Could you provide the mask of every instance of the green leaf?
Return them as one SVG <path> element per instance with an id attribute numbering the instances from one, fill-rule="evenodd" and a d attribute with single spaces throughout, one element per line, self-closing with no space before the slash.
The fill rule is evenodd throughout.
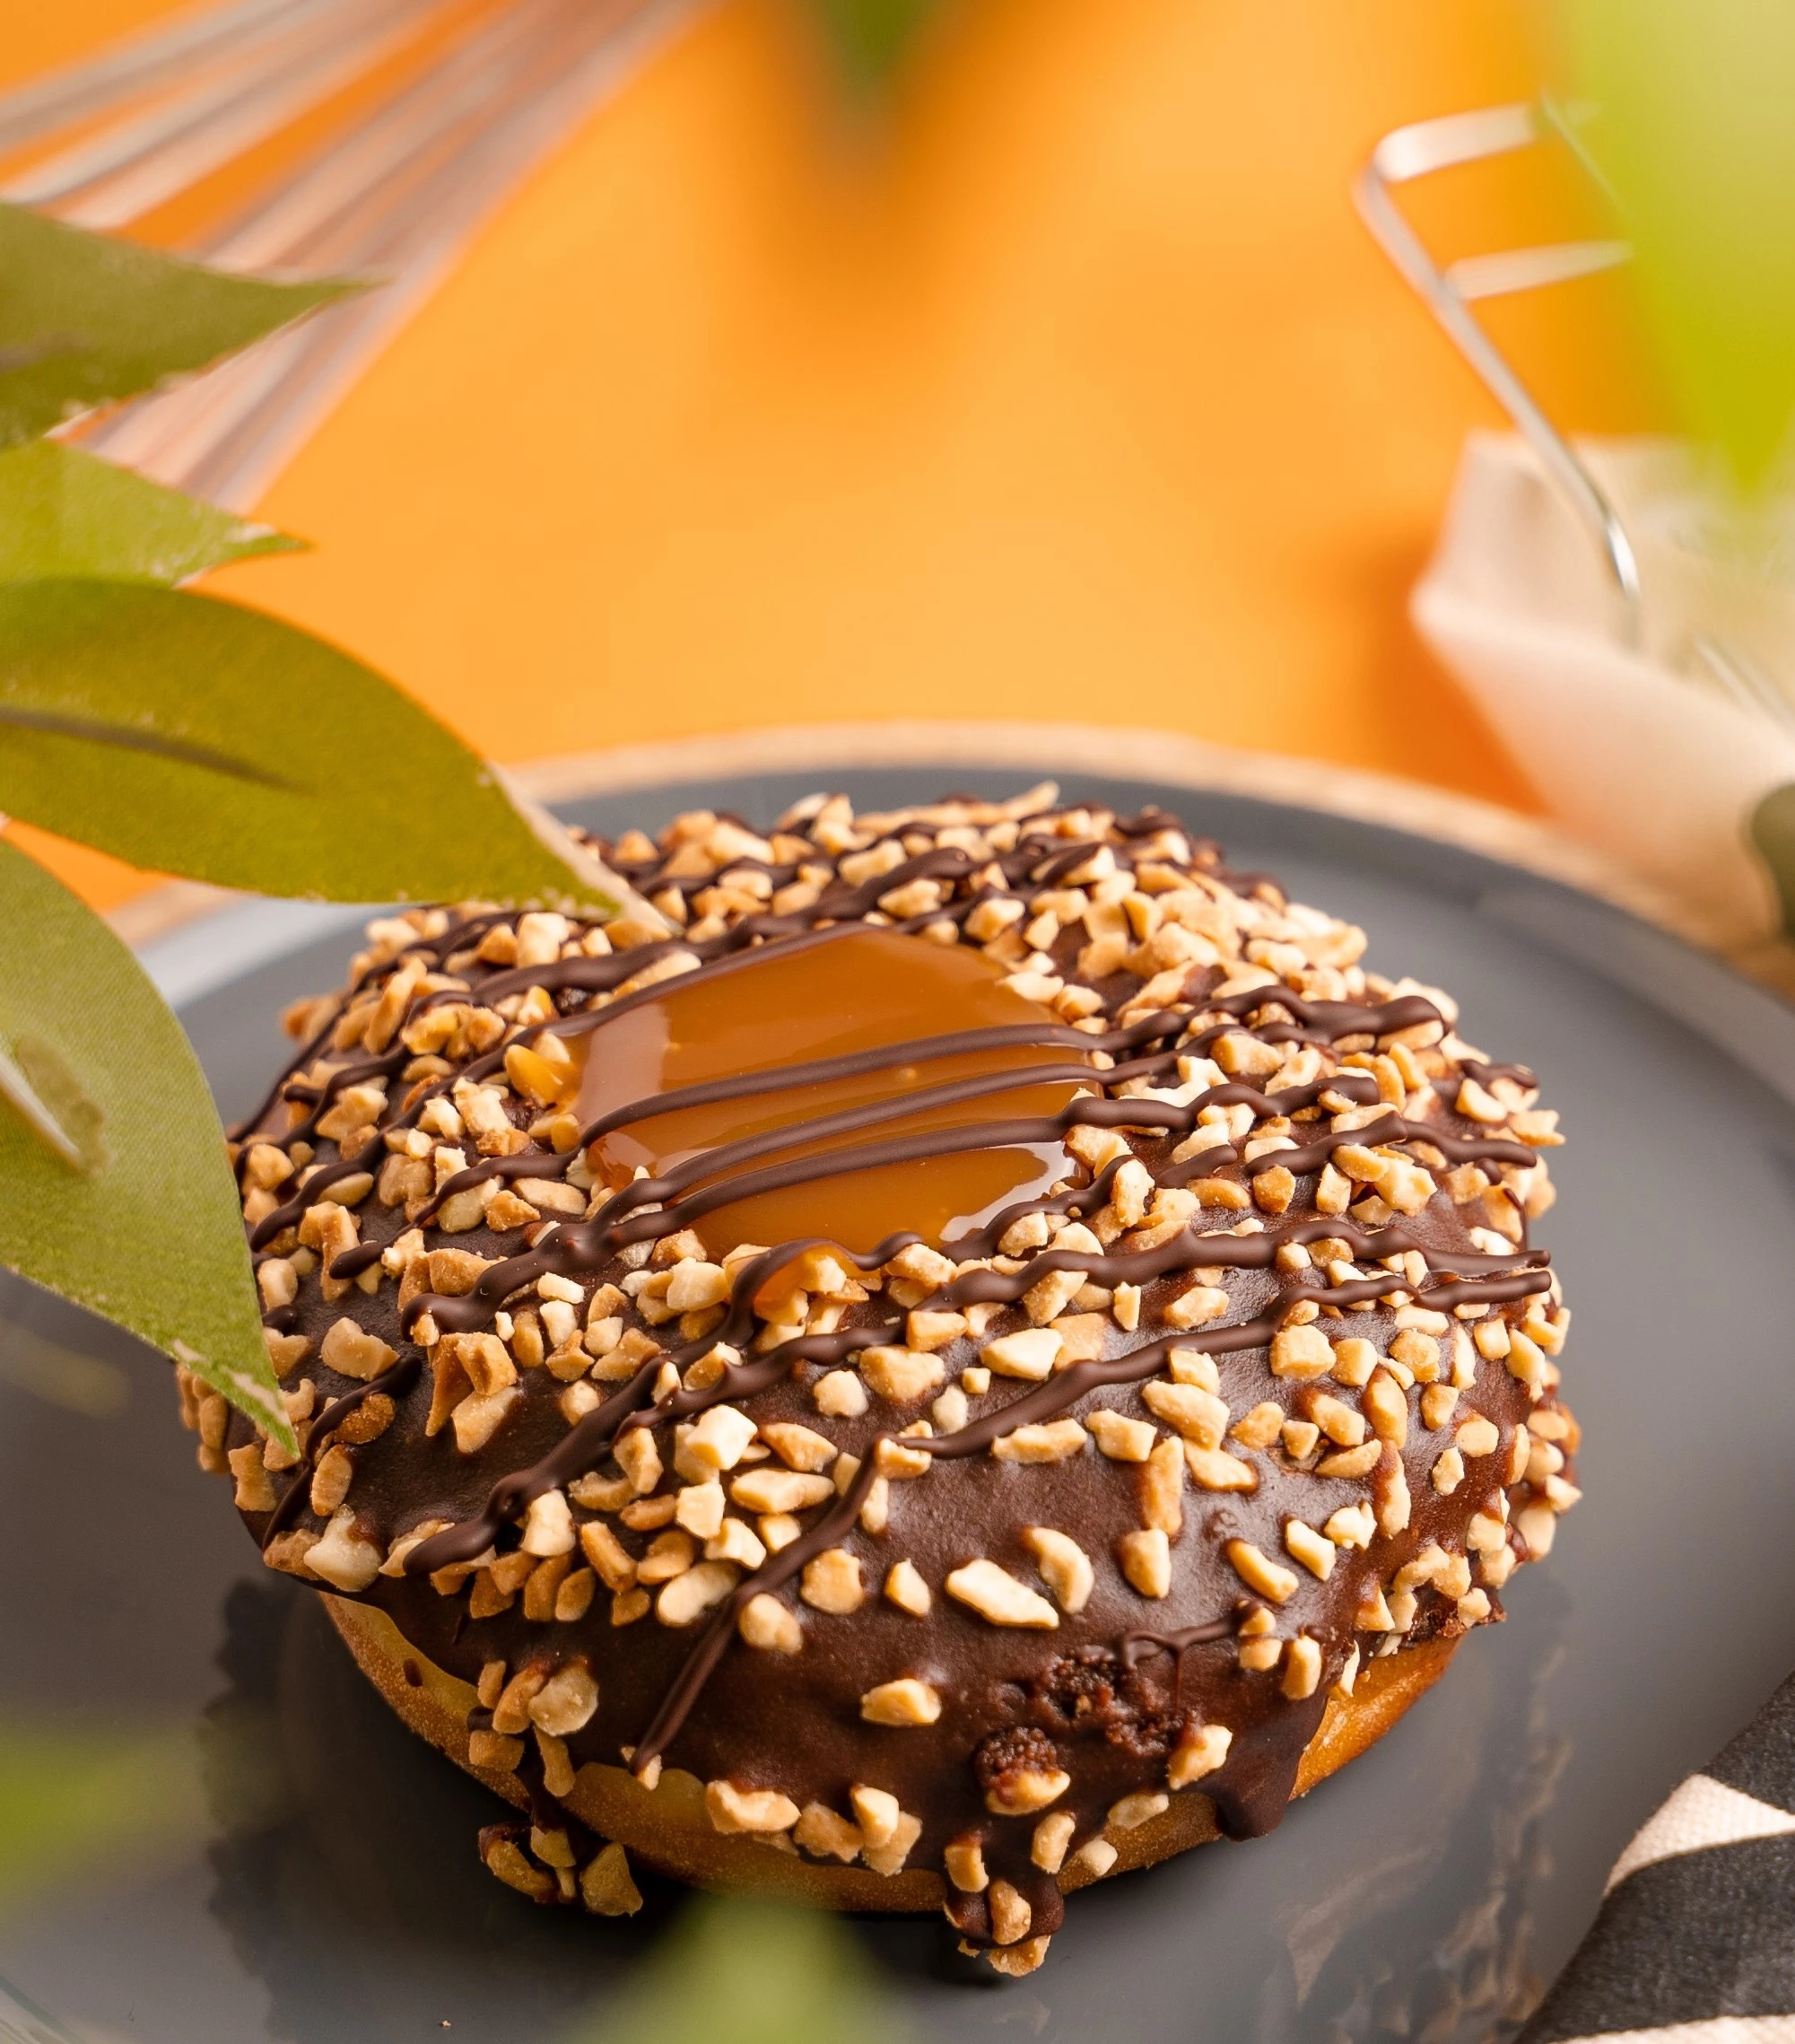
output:
<path id="1" fill-rule="evenodd" d="M 60 442 L 39 441 L 0 450 L 0 582 L 83 576 L 173 584 L 227 563 L 250 556 L 302 549 L 304 544 L 265 525 L 237 518 Z"/>
<path id="2" fill-rule="evenodd" d="M 284 284 L 230 275 L 130 242 L 75 229 L 16 206 L 0 205 L 0 447 L 35 437 L 80 412 L 144 392 L 193 371 L 361 286 L 340 279 Z"/>
<path id="3" fill-rule="evenodd" d="M 890 86 L 924 31 L 941 8 L 941 0 L 811 0 L 848 84 L 860 93 L 876 93 Z"/>
<path id="4" fill-rule="evenodd" d="M 73 1162 L 0 1093 L 0 1264 L 127 1329 L 187 1366 L 289 1446 L 292 1438 L 266 1353 L 237 1194 L 211 1096 L 186 1036 L 135 958 L 99 917 L 21 852 L 0 841 L 0 1051 L 33 1078 L 33 1089 L 79 1153 Z"/>
<path id="5" fill-rule="evenodd" d="M 1795 121 L 1790 118 L 1791 84 L 1795 82 L 1795 11 L 1778 0 L 1572 0 L 1562 11 L 1576 92 L 1596 104 L 1589 142 L 1621 202 L 1649 329 L 1688 426 L 1722 450 L 1743 485 L 1759 485 L 1787 447 L 1795 402 Z"/>
<path id="6" fill-rule="evenodd" d="M 691 1901 L 631 1987 L 592 2028 L 574 2032 L 590 2044 L 893 2044 L 899 2031 L 858 1945 L 839 1919 L 824 1912 L 743 1897 L 699 1897 Z"/>
<path id="7" fill-rule="evenodd" d="M 510 804 L 492 770 L 401 691 L 348 655 L 275 619 L 205 597 L 117 581 L 60 580 L 0 587 L 0 809 L 142 866 L 257 892 L 362 901 L 478 898 L 617 904 L 599 869 Z"/>

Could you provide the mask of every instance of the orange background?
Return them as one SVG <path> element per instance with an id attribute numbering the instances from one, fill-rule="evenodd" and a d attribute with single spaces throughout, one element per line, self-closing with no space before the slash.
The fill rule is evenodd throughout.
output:
<path id="1" fill-rule="evenodd" d="M 317 543 L 315 554 L 229 569 L 214 586 L 335 639 L 390 673 L 487 753 L 504 759 L 763 723 L 880 717 L 1026 717 L 1149 725 L 1403 773 L 1530 808 L 1528 785 L 1408 630 L 1405 598 L 1428 552 L 1463 434 L 1495 413 L 1356 222 L 1347 184 L 1379 134 L 1401 121 L 1527 94 L 1538 74 L 1519 6 L 1457 0 L 971 0 L 916 66 L 884 126 L 852 125 L 832 100 L 789 0 L 721 0 L 531 180 L 274 487 L 263 515 Z M 4 70 L 28 75 L 156 11 L 140 0 L 70 0 L 10 23 Z M 100 899 L 118 899 L 133 878 L 85 853 L 65 864 Z"/>

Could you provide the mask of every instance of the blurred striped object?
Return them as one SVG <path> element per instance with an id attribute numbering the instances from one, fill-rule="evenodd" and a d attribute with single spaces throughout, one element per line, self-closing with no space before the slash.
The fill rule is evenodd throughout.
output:
<path id="1" fill-rule="evenodd" d="M 90 60 L 0 97 L 0 197 L 91 229 L 126 231 L 229 270 L 364 275 L 385 286 L 335 306 L 188 384 L 74 429 L 86 448 L 233 509 L 248 510 L 370 358 L 428 295 L 493 210 L 591 110 L 623 86 L 695 9 L 699 0 L 229 0 L 178 16 Z"/>

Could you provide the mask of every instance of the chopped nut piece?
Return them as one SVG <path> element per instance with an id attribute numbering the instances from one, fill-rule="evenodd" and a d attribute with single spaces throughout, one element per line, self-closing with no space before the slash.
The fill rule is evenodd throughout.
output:
<path id="1" fill-rule="evenodd" d="M 646 1585 L 658 1585 L 669 1581 L 693 1567 L 696 1550 L 692 1538 L 683 1530 L 663 1532 L 652 1542 L 637 1567 L 638 1580 Z"/>
<path id="2" fill-rule="evenodd" d="M 1050 1874 L 1057 1874 L 1060 1870 L 1076 1828 L 1076 1820 L 1069 1813 L 1057 1812 L 1043 1817 L 1035 1828 L 1031 1843 L 1031 1859 L 1037 1867 Z"/>
<path id="3" fill-rule="evenodd" d="M 268 1512 L 274 1509 L 277 1500 L 266 1470 L 263 1463 L 259 1444 L 252 1442 L 228 1452 L 226 1460 L 236 1482 L 235 1505 L 240 1512 Z"/>
<path id="4" fill-rule="evenodd" d="M 974 1836 L 953 1840 L 943 1850 L 944 1865 L 952 1884 L 962 1892 L 983 1892 L 989 1885 L 989 1879 L 982 1855 L 981 1841 Z"/>
<path id="5" fill-rule="evenodd" d="M 864 1862 L 871 1871 L 885 1876 L 893 1875 L 901 1871 L 921 1834 L 921 1824 L 919 1819 L 909 1814 L 901 1814 L 890 1840 L 881 1845 L 867 1844 L 863 1852 Z"/>
<path id="6" fill-rule="evenodd" d="M 813 1801 L 804 1807 L 792 1831 L 793 1839 L 802 1849 L 816 1857 L 832 1857 L 849 1864 L 858 1857 L 864 1842 L 858 1827 L 822 1803 Z"/>
<path id="7" fill-rule="evenodd" d="M 1314 1324 L 1285 1327 L 1274 1335 L 1270 1347 L 1270 1368 L 1275 1376 L 1305 1381 L 1327 1375 L 1335 1364 L 1334 1348 Z"/>
<path id="8" fill-rule="evenodd" d="M 1285 1652 L 1285 1671 L 1280 1685 L 1283 1694 L 1292 1700 L 1303 1700 L 1313 1695 L 1320 1682 L 1321 1668 L 1321 1654 L 1319 1643 L 1303 1634 L 1289 1641 Z"/>
<path id="9" fill-rule="evenodd" d="M 1428 1430 L 1436 1431 L 1449 1424 L 1452 1418 L 1460 1393 L 1451 1384 L 1434 1383 L 1428 1385 L 1422 1393 L 1420 1406 L 1423 1422 Z"/>
<path id="10" fill-rule="evenodd" d="M 597 1520 L 580 1525 L 579 1542 L 586 1558 L 606 1587 L 614 1592 L 628 1589 L 636 1580 L 636 1563 L 608 1526 Z"/>
<path id="11" fill-rule="evenodd" d="M 684 1441 L 689 1456 L 708 1470 L 720 1472 L 734 1468 L 757 1431 L 754 1422 L 733 1406 L 721 1404 L 707 1408 Z"/>
<path id="12" fill-rule="evenodd" d="M 972 1608 L 993 1625 L 1052 1629 L 1059 1626 L 1059 1615 L 1052 1604 L 989 1559 L 979 1559 L 950 1572 L 944 1585 L 950 1596 Z"/>
<path id="13" fill-rule="evenodd" d="M 675 1523 L 698 1539 L 709 1541 L 716 1535 L 725 1521 L 726 1501 L 722 1487 L 714 1481 L 687 1484 L 675 1496 L 674 1516 Z"/>
<path id="14" fill-rule="evenodd" d="M 1087 1554 L 1069 1535 L 1052 1528 L 1032 1526 L 1023 1528 L 1023 1542 L 1035 1557 L 1041 1574 L 1062 1610 L 1071 1615 L 1083 1610 L 1094 1587 L 1094 1571 Z"/>
<path id="15" fill-rule="evenodd" d="M 690 1625 L 729 1594 L 738 1577 L 735 1567 L 723 1561 L 708 1560 L 700 1562 L 667 1583 L 656 1601 L 656 1616 L 660 1622 L 675 1629 Z"/>
<path id="16" fill-rule="evenodd" d="M 1075 1856 L 1090 1869 L 1094 1878 L 1101 1879 L 1113 1868 L 1120 1856 L 1114 1845 L 1105 1839 L 1100 1837 L 1088 1841 Z"/>
<path id="17" fill-rule="evenodd" d="M 632 1876 L 624 1847 L 618 1842 L 606 1844 L 579 1875 L 579 1891 L 582 1905 L 590 1913 L 609 1917 L 632 1915 L 642 1908 L 642 1897 Z"/>
<path id="18" fill-rule="evenodd" d="M 336 1439 L 346 1446 L 363 1445 L 379 1437 L 392 1423 L 396 1414 L 395 1402 L 384 1393 L 375 1393 L 363 1398 L 361 1404 L 346 1414 L 335 1426 Z"/>
<path id="19" fill-rule="evenodd" d="M 1231 1428 L 1232 1437 L 1248 1446 L 1261 1449 L 1268 1447 L 1278 1438 L 1286 1416 L 1284 1408 L 1274 1402 L 1267 1401 L 1255 1406 Z"/>
<path id="20" fill-rule="evenodd" d="M 827 1373 L 816 1380 L 813 1387 L 813 1397 L 820 1413 L 829 1417 L 851 1418 L 864 1414 L 869 1402 L 867 1386 L 852 1370 L 838 1369 Z"/>
<path id="21" fill-rule="evenodd" d="M 530 1725 L 529 1708 L 538 1691 L 546 1684 L 550 1670 L 545 1665 L 532 1664 L 518 1671 L 506 1684 L 493 1708 L 493 1728 L 503 1734 L 521 1734 Z"/>
<path id="22" fill-rule="evenodd" d="M 744 1640 L 754 1648 L 792 1655 L 801 1651 L 803 1644 L 802 1626 L 797 1617 L 777 1598 L 763 1592 L 750 1599 L 738 1616 L 737 1628 Z"/>
<path id="23" fill-rule="evenodd" d="M 876 1464 L 883 1480 L 911 1481 L 928 1473 L 932 1465 L 928 1451 L 904 1446 L 901 1441 L 885 1438 L 877 1443 L 875 1453 Z M 922 1428 L 927 1429 L 928 1422 L 919 1422 Z M 853 1458 L 857 1471 L 859 1458 Z"/>
<path id="24" fill-rule="evenodd" d="M 324 1336 L 319 1351 L 320 1361 L 338 1374 L 362 1381 L 371 1380 L 396 1361 L 396 1351 L 377 1338 L 365 1332 L 353 1320 L 346 1317 L 333 1322 Z"/>
<path id="25" fill-rule="evenodd" d="M 620 1628 L 635 1622 L 646 1615 L 651 1607 L 651 1601 L 648 1591 L 639 1585 L 633 1585 L 614 1594 L 611 1606 L 610 1621 L 614 1628 Z"/>
<path id="26" fill-rule="evenodd" d="M 886 1726 L 906 1727 L 936 1723 L 941 1715 L 942 1704 L 938 1692 L 929 1684 L 916 1677 L 902 1677 L 879 1684 L 863 1693 L 860 1701 L 860 1716 L 867 1722 Z"/>
<path id="27" fill-rule="evenodd" d="M 742 1790 L 728 1780 L 713 1780 L 705 1786 L 705 1808 L 714 1829 L 723 1834 L 784 1832 L 796 1824 L 800 1812 L 791 1799 L 774 1790 Z"/>
<path id="28" fill-rule="evenodd" d="M 1500 1445 L 1499 1431 L 1494 1423 L 1484 1415 L 1472 1415 L 1462 1420 L 1455 1430 L 1453 1446 L 1463 1457 L 1477 1459 L 1494 1454 Z"/>
<path id="29" fill-rule="evenodd" d="M 813 1474 L 828 1467 L 839 1452 L 836 1444 L 812 1429 L 794 1422 L 773 1422 L 761 1426 L 760 1434 L 789 1469 Z"/>
<path id="30" fill-rule="evenodd" d="M 926 1616 L 930 1609 L 932 1598 L 927 1583 L 911 1561 L 902 1559 L 888 1571 L 883 1593 L 890 1602 L 914 1616 Z"/>
<path id="31" fill-rule="evenodd" d="M 908 1314 L 906 1324 L 906 1346 L 912 1350 L 935 1350 L 966 1334 L 968 1324 L 964 1315 L 957 1311 L 918 1310 Z"/>
<path id="32" fill-rule="evenodd" d="M 1224 1763 L 1233 1737 L 1230 1728 L 1217 1725 L 1202 1725 L 1188 1723 L 1169 1760 L 1168 1780 L 1171 1789 L 1180 1790 L 1217 1770 Z"/>
<path id="33" fill-rule="evenodd" d="M 1365 1476 L 1377 1467 L 1381 1458 L 1382 1443 L 1373 1438 L 1356 1448 L 1346 1449 L 1323 1458 L 1317 1467 L 1317 1473 L 1324 1477 L 1355 1479 Z"/>
<path id="34" fill-rule="evenodd" d="M 766 1559 L 768 1550 L 754 1531 L 739 1519 L 730 1518 L 723 1522 L 716 1533 L 708 1538 L 704 1558 L 710 1561 L 729 1562 L 749 1571 L 758 1568 Z"/>
<path id="35" fill-rule="evenodd" d="M 1180 1330 L 1194 1328 L 1218 1318 L 1226 1312 L 1229 1301 L 1227 1292 L 1216 1288 L 1198 1284 L 1170 1301 L 1163 1309 L 1162 1318 L 1166 1325 Z"/>
<path id="36" fill-rule="evenodd" d="M 1058 1463 L 1081 1453 L 1089 1438 L 1085 1429 L 1076 1419 L 1064 1419 L 1024 1427 L 992 1442 L 990 1452 L 994 1459 L 1028 1463 Z"/>
<path id="37" fill-rule="evenodd" d="M 809 1508 L 837 1494 L 834 1483 L 826 1476 L 805 1473 L 768 1466 L 752 1469 L 732 1480 L 729 1489 L 730 1498 L 741 1507 L 758 1513 L 797 1513 Z"/>
<path id="38" fill-rule="evenodd" d="M 567 1662 L 548 1679 L 536 1692 L 527 1707 L 529 1719 L 536 1726 L 555 1736 L 564 1738 L 583 1728 L 596 1712 L 598 1701 L 598 1686 L 590 1673 L 581 1662 Z"/>
<path id="39" fill-rule="evenodd" d="M 489 1443 L 510 1410 L 520 1394 L 513 1385 L 487 1395 L 465 1398 L 456 1407 L 451 1420 L 458 1452 L 467 1456 L 476 1453 Z"/>
<path id="40" fill-rule="evenodd" d="M 998 1374 L 1030 1381 L 1042 1381 L 1050 1376 L 1060 1349 L 1059 1336 L 1050 1327 L 1032 1327 L 1004 1336 L 985 1346 L 980 1352 L 983 1362 Z"/>
<path id="41" fill-rule="evenodd" d="M 1229 1421 L 1227 1402 L 1212 1393 L 1194 1385 L 1150 1380 L 1141 1387 L 1141 1395 L 1149 1411 L 1186 1438 L 1209 1449 L 1219 1447 Z"/>
<path id="42" fill-rule="evenodd" d="M 1182 1528 L 1182 1495 L 1184 1485 L 1185 1445 L 1176 1438 L 1167 1438 L 1155 1448 L 1141 1469 L 1138 1484 L 1141 1515 L 1146 1526 L 1161 1532 L 1168 1540 L 1177 1538 Z"/>
<path id="43" fill-rule="evenodd" d="M 802 1574 L 800 1595 L 811 1607 L 832 1615 L 848 1615 L 858 1610 L 867 1598 L 858 1559 L 848 1550 L 838 1547 L 824 1550 L 807 1563 Z"/>
<path id="44" fill-rule="evenodd" d="M 945 1369 L 939 1358 L 932 1353 L 884 1346 L 862 1351 L 859 1368 L 866 1384 L 879 1396 L 896 1404 L 914 1403 L 937 1389 L 945 1380 Z"/>
<path id="45" fill-rule="evenodd" d="M 1329 1393 L 1309 1394 L 1309 1413 L 1313 1421 L 1328 1438 L 1342 1447 L 1356 1447 L 1364 1443 L 1366 1429 L 1364 1415 Z"/>
<path id="46" fill-rule="evenodd" d="M 876 1847 L 891 1843 L 897 1836 L 903 1814 L 895 1796 L 886 1791 L 856 1783 L 850 1789 L 850 1800 L 862 1839 L 866 1845 Z"/>
<path id="47" fill-rule="evenodd" d="M 1388 1371 L 1379 1370 L 1365 1388 L 1361 1402 L 1374 1435 L 1400 1449 L 1407 1438 L 1408 1407 L 1403 1390 Z"/>
<path id="48" fill-rule="evenodd" d="M 1375 1530 L 1375 1519 L 1370 1505 L 1364 1503 L 1338 1509 L 1327 1521 L 1324 1531 L 1329 1540 L 1339 1547 L 1367 1549 Z"/>
<path id="49" fill-rule="evenodd" d="M 1268 1559 L 1256 1545 L 1239 1538 L 1227 1541 L 1224 1549 L 1229 1561 L 1249 1587 L 1277 1604 L 1285 1603 L 1298 1587 L 1298 1577 L 1290 1570 Z"/>
<path id="50" fill-rule="evenodd" d="M 1110 1408 L 1097 1408 L 1085 1414 L 1084 1423 L 1096 1441 L 1101 1453 L 1110 1459 L 1138 1463 L 1145 1462 L 1152 1451 L 1156 1433 L 1151 1423 L 1126 1416 Z"/>
<path id="51" fill-rule="evenodd" d="M 1435 1491 L 1443 1496 L 1451 1496 L 1464 1481 L 1464 1464 L 1462 1456 L 1455 1446 L 1445 1450 L 1436 1458 L 1430 1473 L 1430 1480 Z"/>
<path id="52" fill-rule="evenodd" d="M 1380 1531 L 1390 1536 L 1405 1530 L 1410 1519 L 1411 1501 L 1403 1464 L 1394 1447 L 1384 1442 L 1372 1482 Z"/>
<path id="53" fill-rule="evenodd" d="M 540 1557 L 571 1554 L 577 1542 L 567 1498 L 560 1489 L 551 1489 L 537 1496 L 529 1504 L 520 1546 L 527 1553 Z"/>
<path id="54" fill-rule="evenodd" d="M 988 1901 L 993 1938 L 999 1947 L 1013 1946 L 1026 1937 L 1032 1927 L 1032 1906 L 1011 1883 L 1000 1878 L 992 1881 L 988 1891 Z"/>
<path id="55" fill-rule="evenodd" d="M 1149 1528 L 1123 1534 L 1118 1542 L 1118 1554 L 1122 1572 L 1132 1586 L 1144 1596 L 1158 1599 L 1169 1594 L 1171 1580 L 1169 1544 L 1166 1533 L 1159 1528 Z"/>
<path id="56" fill-rule="evenodd" d="M 642 1427 L 620 1433 L 613 1452 L 619 1465 L 623 1471 L 639 1496 L 646 1496 L 656 1489 L 663 1473 L 663 1463 L 649 1428 Z"/>
<path id="57" fill-rule="evenodd" d="M 1107 1823 L 1117 1830 L 1127 1830 L 1137 1829 L 1166 1811 L 1170 1805 L 1170 1797 L 1163 1792 L 1136 1792 L 1125 1796 L 1111 1806 L 1107 1814 Z"/>
<path id="58" fill-rule="evenodd" d="M 1251 1492 L 1258 1489 L 1259 1474 L 1251 1464 L 1224 1451 L 1205 1449 L 1186 1442 L 1183 1454 L 1193 1481 L 1201 1488 L 1214 1491 Z"/>
<path id="59" fill-rule="evenodd" d="M 1043 1326 L 1056 1320 L 1086 1282 L 1083 1271 L 1059 1270 L 1050 1271 L 1025 1292 L 1021 1302 L 1032 1325 Z"/>
<path id="60" fill-rule="evenodd" d="M 553 1616 L 555 1622 L 562 1624 L 577 1623 L 585 1617 L 596 1594 L 597 1577 L 590 1568 L 579 1568 L 565 1575 L 555 1590 Z"/>
<path id="61" fill-rule="evenodd" d="M 335 1514 L 322 1536 L 305 1550 L 304 1562 L 309 1572 L 347 1594 L 365 1590 L 373 1580 L 384 1558 L 379 1549 L 358 1534 L 356 1516 L 352 1507 L 344 1507 Z"/>
<path id="62" fill-rule="evenodd" d="M 1333 1693 L 1349 1701 L 1354 1693 L 1361 1658 L 1359 1647 L 1355 1642 L 1350 1650 L 1346 1662 L 1334 1685 Z"/>
<path id="63" fill-rule="evenodd" d="M 351 1487 L 354 1470 L 354 1459 L 346 1448 L 333 1444 L 318 1459 L 314 1468 L 310 1488 L 309 1501 L 311 1510 L 321 1517 L 328 1517 L 344 1503 Z"/>
<path id="64" fill-rule="evenodd" d="M 1337 1549 L 1332 1541 L 1324 1537 L 1301 1520 L 1293 1518 L 1285 1524 L 1284 1542 L 1290 1553 L 1318 1578 L 1326 1581 L 1330 1575 L 1337 1557 Z"/>
<path id="65" fill-rule="evenodd" d="M 1486 1360 L 1501 1360 L 1508 1355 L 1512 1333 L 1505 1322 L 1496 1316 L 1478 1321 L 1472 1336 L 1479 1352 Z"/>

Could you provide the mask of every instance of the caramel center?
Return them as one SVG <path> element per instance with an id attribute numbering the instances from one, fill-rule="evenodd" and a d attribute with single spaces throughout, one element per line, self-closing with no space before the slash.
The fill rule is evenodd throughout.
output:
<path id="1" fill-rule="evenodd" d="M 806 949 L 772 946 L 726 975 L 670 980 L 650 998 L 568 1044 L 584 1061 L 576 1108 L 582 1125 L 661 1093 L 963 1031 L 1015 1025 L 1057 1026 L 1056 1016 L 1002 983 L 1007 970 L 976 951 L 876 928 L 858 928 Z M 793 1140 L 720 1175 L 728 1177 L 838 1150 L 865 1150 L 918 1131 L 1054 1115 L 1074 1096 L 1072 1082 L 1019 1084 L 821 1138 L 806 1134 L 819 1118 L 990 1073 L 1078 1062 L 1076 1052 L 1024 1044 L 898 1061 L 876 1070 L 648 1115 L 604 1134 L 588 1152 L 593 1171 L 613 1189 L 627 1184 L 642 1166 L 652 1175 L 764 1131 L 790 1129 Z M 864 1157 L 851 1167 L 717 1207 L 693 1224 L 713 1256 L 745 1242 L 766 1245 L 819 1236 L 862 1253 L 899 1228 L 937 1243 L 972 1228 L 1006 1204 L 1043 1193 L 1068 1167 L 1057 1139 L 893 1162 Z"/>

